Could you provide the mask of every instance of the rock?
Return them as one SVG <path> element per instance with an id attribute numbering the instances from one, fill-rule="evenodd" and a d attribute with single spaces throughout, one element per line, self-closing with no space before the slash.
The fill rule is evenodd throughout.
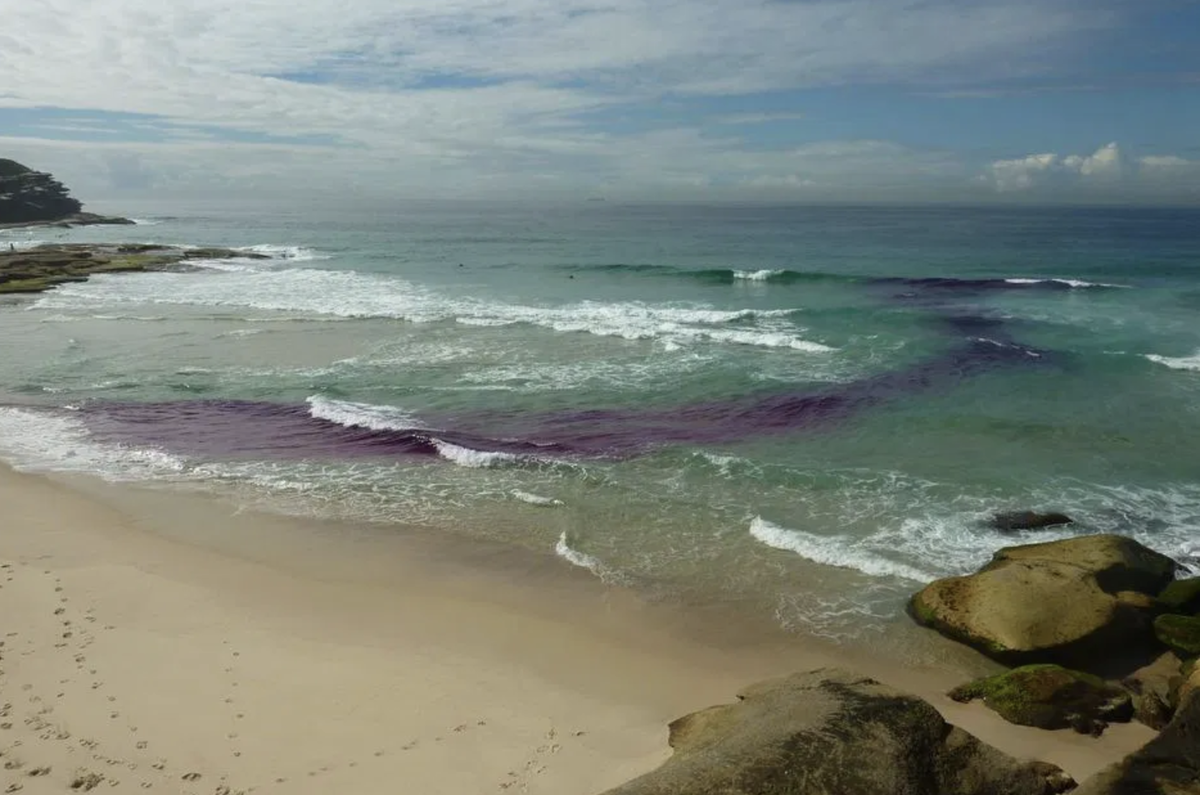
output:
<path id="1" fill-rule="evenodd" d="M 1159 600 L 1169 612 L 1183 614 L 1195 614 L 1200 612 L 1200 577 L 1195 577 L 1170 582 L 1158 596 Z"/>
<path id="2" fill-rule="evenodd" d="M 1186 702 L 1195 695 L 1200 688 L 1200 667 L 1197 660 L 1192 660 L 1183 666 L 1179 679 L 1173 691 L 1172 698 L 1176 707 Z"/>
<path id="3" fill-rule="evenodd" d="M 1135 718 L 1153 729 L 1160 730 L 1166 726 L 1174 712 L 1177 695 L 1173 697 L 1172 693 L 1178 690 L 1181 667 L 1181 661 L 1173 652 L 1167 652 L 1148 665 L 1137 670 L 1125 678 L 1120 683 L 1132 694 Z"/>
<path id="4" fill-rule="evenodd" d="M 741 693 L 737 704 L 714 707 L 677 720 L 670 725 L 670 742 L 675 754 L 657 770 L 612 790 L 606 795 L 860 795 L 902 793 L 906 795 L 1041 795 L 1066 791 L 1075 783 L 1058 768 L 1044 763 L 1017 761 L 944 721 L 935 709 L 925 702 L 849 672 L 825 669 L 758 684 Z"/>
<path id="5" fill-rule="evenodd" d="M 1159 616 L 1154 622 L 1154 631 L 1157 638 L 1165 645 L 1182 658 L 1188 659 L 1200 656 L 1200 615 L 1195 617 L 1171 614 Z"/>
<path id="6" fill-rule="evenodd" d="M 1003 532 L 1010 532 L 1022 530 L 1034 530 L 1074 523 L 1072 518 L 1062 513 L 1040 513 L 1032 511 L 1023 511 L 1021 512 L 1005 512 L 994 515 L 989 522 L 990 526 Z"/>
<path id="7" fill-rule="evenodd" d="M 1110 593 L 1129 591 L 1155 596 L 1173 580 L 1179 566 L 1175 561 L 1125 536 L 1108 534 L 1085 536 L 1053 542 L 1009 547 L 997 551 L 987 569 L 1004 562 L 1025 560 L 1053 562 L 1077 566 L 1093 574 L 1103 589 Z"/>
<path id="8" fill-rule="evenodd" d="M 66 188 L 48 173 L 38 172 L 12 160 L 0 159 L 0 226 L 13 226 L 43 224 L 83 225 L 90 224 L 127 224 L 133 222 L 126 219 L 112 218 L 82 212 L 82 204 L 70 196 Z"/>
<path id="9" fill-rule="evenodd" d="M 1190 687 L 1175 716 L 1162 732 L 1141 749 L 1088 780 L 1076 791 L 1078 795 L 1200 795 L 1200 671 L 1194 669 L 1189 679 Z"/>
<path id="10" fill-rule="evenodd" d="M 1002 548 L 977 574 L 934 581 L 910 600 L 909 611 L 915 620 L 1009 665 L 1049 662 L 1085 667 L 1116 653 L 1134 653 L 1152 649 L 1154 642 L 1151 624 L 1158 605 L 1153 597 L 1174 577 L 1176 562 L 1128 538 L 1112 535 L 1094 535 L 1040 544 Z"/>
<path id="11" fill-rule="evenodd" d="M 1049 664 L 1027 666 L 969 683 L 953 690 L 948 694 L 954 701 L 967 702 L 978 699 L 1011 723 L 1045 729 L 1072 728 L 1079 732 L 1099 736 L 1110 721 L 1127 722 L 1133 717 L 1132 700 L 1128 692 L 1095 676 Z"/>
<path id="12" fill-rule="evenodd" d="M 196 252 L 203 252 L 205 258 L 217 259 L 236 258 L 266 258 L 262 255 L 227 249 L 184 249 L 170 246 L 133 244 L 102 245 L 98 244 L 64 244 L 43 246 L 27 250 L 15 251 L 0 250 L 0 294 L 39 293 L 60 284 L 86 280 L 91 274 L 154 270 L 158 270 L 199 258 Z"/>

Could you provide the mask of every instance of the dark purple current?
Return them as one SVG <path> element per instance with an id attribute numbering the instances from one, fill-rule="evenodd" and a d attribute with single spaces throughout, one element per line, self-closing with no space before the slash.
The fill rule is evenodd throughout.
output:
<path id="1" fill-rule="evenodd" d="M 155 447 L 182 455 L 218 458 L 339 458 L 437 455 L 436 440 L 475 450 L 550 457 L 629 456 L 661 445 L 722 443 L 798 430 L 826 428 L 888 401 L 930 391 L 947 391 L 961 381 L 998 368 L 1047 366 L 1057 357 L 1013 342 L 1005 322 L 955 302 L 998 290 L 1031 289 L 1031 285 L 992 280 L 928 279 L 877 279 L 867 285 L 887 301 L 914 304 L 931 312 L 931 318 L 946 334 L 950 344 L 945 352 L 916 364 L 844 384 L 801 392 L 773 393 L 659 409 L 609 409 L 515 414 L 497 411 L 423 418 L 427 425 L 422 429 L 382 430 L 346 426 L 311 416 L 308 406 L 237 400 L 206 400 L 141 403 L 98 402 L 85 405 L 81 412 L 93 436 L 101 441 Z M 1055 283 L 1043 283 L 1042 289 L 1063 289 Z"/>

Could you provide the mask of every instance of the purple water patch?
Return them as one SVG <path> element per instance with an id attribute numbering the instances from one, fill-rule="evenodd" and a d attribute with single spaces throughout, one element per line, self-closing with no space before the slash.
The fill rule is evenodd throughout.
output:
<path id="1" fill-rule="evenodd" d="M 920 300 L 942 330 L 956 341 L 946 352 L 920 363 L 846 384 L 803 392 L 771 393 L 662 409 L 602 409 L 523 413 L 505 409 L 423 418 L 424 428 L 382 430 L 348 426 L 313 416 L 308 407 L 249 401 L 208 400 L 155 403 L 93 403 L 84 408 L 83 415 L 92 435 L 99 441 L 154 447 L 178 454 L 212 458 L 330 458 L 443 455 L 447 444 L 474 451 L 535 458 L 627 456 L 668 444 L 721 444 L 783 432 L 831 427 L 869 408 L 904 397 L 936 390 L 948 391 L 961 381 L 996 368 L 1047 366 L 1055 357 L 1013 342 L 1005 322 L 954 300 L 1000 289 L 1072 289 L 1069 282 L 935 278 L 913 279 L 875 279 L 871 285 L 888 288 L 892 301 Z"/>
<path id="2" fill-rule="evenodd" d="M 961 380 L 995 368 L 1047 362 L 1043 353 L 1016 345 L 972 339 L 942 355 L 913 366 L 836 387 L 804 393 L 771 394 L 664 409 L 626 410 L 593 410 L 520 414 L 508 410 L 424 419 L 426 427 L 408 430 L 378 430 L 348 426 L 312 416 L 307 406 L 248 401 L 209 400 L 150 403 L 91 403 L 81 413 L 93 437 L 98 441 L 159 448 L 176 454 L 223 460 L 241 458 L 337 458 L 439 455 L 439 443 L 477 451 L 531 457 L 535 459 L 634 455 L 662 445 L 727 443 L 774 433 L 830 427 L 862 411 L 898 397 L 938 389 L 948 390 Z"/>
<path id="3" fill-rule="evenodd" d="M 525 455 L 566 455 L 572 451 L 553 445 L 541 445 L 506 439 L 493 439 L 455 431 L 403 430 L 375 430 L 344 425 L 312 417 L 307 407 L 266 402 L 227 400 L 202 400 L 149 403 L 93 403 L 85 406 L 81 413 L 92 437 L 97 441 L 163 449 L 177 454 L 220 459 L 255 458 L 338 458 L 405 455 L 430 456 L 438 454 L 437 441 L 471 449 Z"/>

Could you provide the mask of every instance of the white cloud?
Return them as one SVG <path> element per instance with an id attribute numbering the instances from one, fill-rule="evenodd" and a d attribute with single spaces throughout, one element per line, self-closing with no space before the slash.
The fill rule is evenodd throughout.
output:
<path id="1" fill-rule="evenodd" d="M 1027 74 L 1055 45 L 1114 22 L 1112 13 L 1066 0 L 791 0 L 353 0 L 0 0 L 0 107 L 52 107 L 156 116 L 170 123 L 169 142 L 203 145 L 214 127 L 263 136 L 324 136 L 341 143 L 347 151 L 315 155 L 298 149 L 286 159 L 297 166 L 308 156 L 338 163 L 351 173 L 434 190 L 444 183 L 516 184 L 520 175 L 553 175 L 561 182 L 626 177 L 640 184 L 678 185 L 684 174 L 704 174 L 706 184 L 751 182 L 767 171 L 793 174 L 788 152 L 754 153 L 742 138 L 704 139 L 695 131 L 609 133 L 602 124 L 579 121 L 579 112 L 633 107 L 651 115 L 663 96 L 692 97 L 862 83 L 951 85 Z M 799 113 L 716 114 L 710 123 L 744 127 L 799 117 Z M 181 150 L 144 144 L 134 148 L 153 163 Z M 261 151 L 264 163 L 279 158 L 286 146 Z M 890 173 L 876 152 L 865 158 L 881 173 Z M 856 166 L 865 153 L 834 160 Z M 81 122 L 50 119 L 51 126 Z M 739 162 L 750 170 L 732 173 Z"/>
<path id="2" fill-rule="evenodd" d="M 1129 159 L 1115 141 L 1100 147 L 1090 155 L 1046 153 L 993 161 L 978 179 L 1001 193 L 1027 193 L 1035 195 L 1074 196 L 1081 199 L 1096 198 L 1164 199 L 1193 197 L 1200 193 L 1191 179 L 1200 177 L 1200 163 L 1172 155 L 1145 156 Z"/>
<path id="3" fill-rule="evenodd" d="M 982 178 L 992 181 L 998 191 L 1005 192 L 1026 190 L 1032 187 L 1038 177 L 1062 167 L 1062 161 L 1057 154 L 1048 153 L 1025 156 L 1021 158 L 995 161 L 989 166 L 990 172 Z"/>
<path id="4" fill-rule="evenodd" d="M 971 177 L 981 165 L 952 154 L 868 139 L 765 146 L 759 126 L 788 121 L 804 131 L 807 109 L 758 113 L 751 102 L 714 101 L 764 91 L 866 84 L 963 91 L 1054 70 L 1074 42 L 1118 21 L 1109 2 L 1085 4 L 1072 0 L 353 0 L 0 0 L 0 108 L 65 107 L 73 112 L 37 119 L 19 134 L 0 129 L 3 151 L 57 172 L 79 192 L 138 187 L 157 190 L 263 190 L 316 185 L 412 195 L 506 195 L 522 189 L 686 196 L 722 190 L 853 198 L 972 190 Z M 1090 155 L 1039 155 L 995 162 L 985 170 L 989 186 L 1017 194 L 1064 180 L 1123 183 L 1131 174 L 1156 174 L 1174 186 L 1183 167 L 1163 155 L 1126 162 L 1115 143 Z M 668 100 L 692 102 L 691 126 L 669 127 L 658 109 Z M 694 104 L 713 98 L 707 118 Z M 104 113 L 138 114 L 106 123 Z M 642 119 L 642 125 L 613 123 L 617 117 Z M 320 147 L 299 145 L 302 140 L 334 142 Z"/>
<path id="5" fill-rule="evenodd" d="M 1117 143 L 1113 142 L 1102 146 L 1090 155 L 1071 155 L 1063 156 L 1053 153 L 1030 155 L 1019 158 L 993 161 L 984 177 L 984 181 L 990 181 L 999 192 L 1025 191 L 1041 185 L 1052 184 L 1062 185 L 1064 180 L 1103 180 L 1120 179 L 1124 170 L 1124 158 Z"/>

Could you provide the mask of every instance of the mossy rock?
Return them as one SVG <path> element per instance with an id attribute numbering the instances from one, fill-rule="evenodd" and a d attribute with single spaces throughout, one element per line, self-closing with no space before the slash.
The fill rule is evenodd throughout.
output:
<path id="1" fill-rule="evenodd" d="M 712 707 L 671 722 L 668 740 L 675 753 L 658 769 L 609 791 L 605 795 L 900 795 L 1051 795 L 1075 788 L 1070 776 L 1050 764 L 1015 760 L 949 723 L 928 703 L 851 672 L 825 669 L 761 683 L 743 690 L 735 704 Z"/>
<path id="2" fill-rule="evenodd" d="M 979 699 L 1011 723 L 1046 729 L 1072 728 L 1082 733 L 1099 735 L 1110 721 L 1127 722 L 1134 716 L 1131 695 L 1120 687 L 1095 676 L 1050 664 L 1026 666 L 964 685 L 951 691 L 948 696 L 961 703 Z"/>
<path id="3" fill-rule="evenodd" d="M 1191 617 L 1171 614 L 1159 616 L 1154 623 L 1155 635 L 1159 640 L 1183 659 L 1194 658 L 1200 655 L 1200 616 Z"/>
<path id="4" fill-rule="evenodd" d="M 1159 601 L 1170 613 L 1193 614 L 1200 612 L 1200 576 L 1171 582 L 1158 596 Z"/>

